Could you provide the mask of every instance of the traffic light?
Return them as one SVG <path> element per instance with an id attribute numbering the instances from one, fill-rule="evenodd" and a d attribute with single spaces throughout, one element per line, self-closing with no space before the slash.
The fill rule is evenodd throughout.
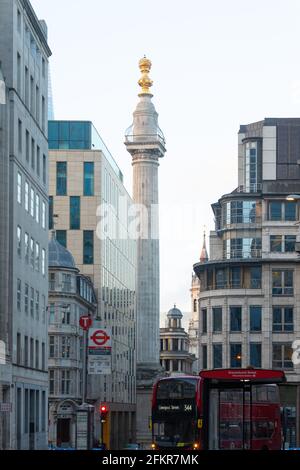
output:
<path id="1" fill-rule="evenodd" d="M 106 420 L 108 412 L 108 406 L 105 404 L 101 404 L 100 407 L 100 414 L 101 422 L 106 422 Z"/>

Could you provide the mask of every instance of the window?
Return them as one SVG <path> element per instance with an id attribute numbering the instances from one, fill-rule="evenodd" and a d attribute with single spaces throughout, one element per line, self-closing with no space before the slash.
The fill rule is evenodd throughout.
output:
<path id="1" fill-rule="evenodd" d="M 49 358 L 54 358 L 55 356 L 55 336 L 51 335 L 49 337 Z"/>
<path id="2" fill-rule="evenodd" d="M 202 345 L 202 367 L 203 369 L 207 369 L 207 345 Z"/>
<path id="3" fill-rule="evenodd" d="M 25 183 L 25 209 L 28 213 L 29 209 L 29 185 L 27 181 Z"/>
<path id="4" fill-rule="evenodd" d="M 38 242 L 36 242 L 35 249 L 35 267 L 36 271 L 39 271 L 40 267 L 40 246 Z"/>
<path id="5" fill-rule="evenodd" d="M 94 194 L 94 162 L 84 162 L 84 185 L 83 192 L 84 196 L 93 196 Z"/>
<path id="6" fill-rule="evenodd" d="M 30 243 L 30 263 L 33 270 L 34 268 L 34 240 L 35 239 L 31 238 Z"/>
<path id="7" fill-rule="evenodd" d="M 64 274 L 63 272 L 62 277 L 62 291 L 65 292 L 71 292 L 71 275 L 69 274 Z"/>
<path id="8" fill-rule="evenodd" d="M 30 193 L 30 213 L 33 218 L 34 216 L 34 192 L 33 188 L 31 188 Z"/>
<path id="9" fill-rule="evenodd" d="M 250 270 L 250 288 L 255 289 L 260 289 L 261 287 L 261 283 L 262 273 L 261 266 L 256 266 L 258 267 L 251 267 Z"/>
<path id="10" fill-rule="evenodd" d="M 32 137 L 31 142 L 31 165 L 32 169 L 35 169 L 35 141 Z"/>
<path id="11" fill-rule="evenodd" d="M 46 254 L 45 249 L 42 249 L 42 274 L 44 277 L 46 273 L 45 270 Z"/>
<path id="12" fill-rule="evenodd" d="M 19 10 L 17 10 L 17 28 L 19 33 L 21 33 L 21 14 Z"/>
<path id="13" fill-rule="evenodd" d="M 54 394 L 54 383 L 55 385 L 54 371 L 53 369 L 49 369 L 49 394 Z"/>
<path id="14" fill-rule="evenodd" d="M 222 344 L 213 344 L 213 368 L 222 368 Z"/>
<path id="15" fill-rule="evenodd" d="M 21 56 L 18 52 L 17 54 L 17 90 L 20 95 L 21 93 Z"/>
<path id="16" fill-rule="evenodd" d="M 35 210 L 36 218 L 36 222 L 39 223 L 39 219 L 40 205 L 40 198 L 38 194 L 36 194 L 36 212 Z"/>
<path id="17" fill-rule="evenodd" d="M 205 334 L 207 333 L 207 309 L 205 308 L 206 309 L 201 309 L 202 315 L 202 333 Z"/>
<path id="18" fill-rule="evenodd" d="M 40 103 L 39 88 L 40 87 L 36 86 L 36 119 L 39 124 L 40 118 Z"/>
<path id="19" fill-rule="evenodd" d="M 32 319 L 34 316 L 34 290 L 31 286 L 31 290 L 30 305 L 30 312 Z"/>
<path id="20" fill-rule="evenodd" d="M 21 280 L 19 279 L 17 279 L 17 308 L 19 312 L 21 309 Z"/>
<path id="21" fill-rule="evenodd" d="M 34 102 L 35 104 L 34 97 L 34 80 L 32 76 L 30 76 L 30 108 L 32 115 L 34 112 L 34 107 L 35 109 Z"/>
<path id="22" fill-rule="evenodd" d="M 292 357 L 293 351 L 290 343 L 273 343 L 273 368 L 276 369 L 292 369 L 293 367 L 293 363 L 291 359 Z"/>
<path id="23" fill-rule="evenodd" d="M 38 369 L 39 369 L 39 342 L 37 339 L 35 342 L 35 368 Z"/>
<path id="24" fill-rule="evenodd" d="M 272 295 L 274 296 L 281 295 L 292 296 L 293 294 L 293 271 L 291 270 L 275 270 L 277 271 L 272 271 Z"/>
<path id="25" fill-rule="evenodd" d="M 46 298 L 44 294 L 42 296 L 42 304 L 43 320 L 43 324 L 45 324 L 46 320 Z"/>
<path id="26" fill-rule="evenodd" d="M 25 314 L 28 315 L 29 299 L 29 288 L 28 284 L 25 284 L 25 289 L 24 306 Z"/>
<path id="27" fill-rule="evenodd" d="M 63 196 L 67 194 L 67 163 L 65 162 L 57 162 L 56 165 L 56 194 L 60 196 Z"/>
<path id="28" fill-rule="evenodd" d="M 36 161 L 37 175 L 40 176 L 40 148 L 38 145 L 36 151 L 37 152 L 36 155 Z"/>
<path id="29" fill-rule="evenodd" d="M 70 371 L 68 370 L 62 370 L 61 373 L 61 391 L 62 395 L 66 395 L 70 394 Z"/>
<path id="30" fill-rule="evenodd" d="M 256 332 L 261 331 L 262 313 L 262 307 L 260 306 L 250 306 L 250 332 Z"/>
<path id="31" fill-rule="evenodd" d="M 53 303 L 51 303 L 49 307 L 49 324 L 54 324 L 55 322 L 55 304 Z"/>
<path id="32" fill-rule="evenodd" d="M 21 334 L 19 333 L 17 333 L 17 356 L 16 360 L 19 365 L 21 364 Z"/>
<path id="33" fill-rule="evenodd" d="M 22 176 L 20 172 L 18 172 L 17 177 L 17 200 L 20 205 L 22 201 Z"/>
<path id="34" fill-rule="evenodd" d="M 197 299 L 194 299 L 193 302 L 193 312 L 197 312 Z"/>
<path id="35" fill-rule="evenodd" d="M 49 226 L 49 230 L 52 230 L 53 228 L 53 196 L 49 196 L 49 222 L 48 220 Z"/>
<path id="36" fill-rule="evenodd" d="M 45 370 L 46 370 L 46 357 L 45 352 L 46 352 L 45 348 L 45 344 L 46 343 L 42 342 L 42 369 Z"/>
<path id="37" fill-rule="evenodd" d="M 216 269 L 216 288 L 218 289 L 222 289 L 227 287 L 226 273 L 225 269 Z"/>
<path id="38" fill-rule="evenodd" d="M 44 79 L 46 76 L 46 65 L 45 60 L 46 59 L 42 58 L 42 75 Z"/>
<path id="39" fill-rule="evenodd" d="M 45 229 L 46 229 L 46 204 L 43 200 L 42 202 L 42 228 Z"/>
<path id="40" fill-rule="evenodd" d="M 64 358 L 70 358 L 71 344 L 71 338 L 67 336 L 62 336 L 61 339 L 62 343 L 61 350 L 61 357 Z"/>
<path id="41" fill-rule="evenodd" d="M 274 306 L 273 309 L 273 332 L 291 332 L 294 330 L 293 319 L 293 307 L 284 306 L 286 307 L 278 306 Z"/>
<path id="42" fill-rule="evenodd" d="M 22 151 L 22 122 L 19 118 L 18 123 L 18 151 L 21 155 Z"/>
<path id="43" fill-rule="evenodd" d="M 295 250 L 296 236 L 294 235 L 285 235 L 284 238 L 284 252 L 294 252 Z"/>
<path id="44" fill-rule="evenodd" d="M 252 258 L 261 258 L 261 238 L 233 238 L 224 240 L 224 244 L 223 251 L 224 259 L 231 259 L 233 258 L 238 259 L 245 258 L 243 259 Z"/>
<path id="45" fill-rule="evenodd" d="M 257 167 L 258 151 L 257 146 L 257 142 L 247 142 L 245 150 L 245 188 L 246 192 L 256 192 L 257 190 L 258 174 Z"/>
<path id="46" fill-rule="evenodd" d="M 28 336 L 25 336 L 24 339 L 24 363 L 25 367 L 28 367 Z"/>
<path id="47" fill-rule="evenodd" d="M 261 368 L 261 349 L 262 351 L 261 344 L 259 343 L 250 343 L 250 366 L 255 367 Z"/>
<path id="48" fill-rule="evenodd" d="M 220 307 L 214 307 L 212 308 L 213 318 L 213 331 L 214 333 L 223 331 L 222 330 L 222 308 Z"/>
<path id="49" fill-rule="evenodd" d="M 56 230 L 56 239 L 60 244 L 66 248 L 67 246 L 67 231 L 65 230 Z"/>
<path id="50" fill-rule="evenodd" d="M 230 269 L 231 277 L 231 288 L 240 288 L 241 286 L 241 268 L 239 267 L 234 267 Z"/>
<path id="51" fill-rule="evenodd" d="M 40 302 L 40 296 L 39 291 L 36 290 L 36 320 L 39 320 L 39 316 L 40 304 L 39 306 Z"/>
<path id="52" fill-rule="evenodd" d="M 17 252 L 19 257 L 21 257 L 21 241 L 22 231 L 20 226 L 17 226 Z"/>
<path id="53" fill-rule="evenodd" d="M 282 250 L 282 236 L 280 235 L 271 235 L 270 238 L 270 251 L 273 252 L 281 252 Z"/>
<path id="54" fill-rule="evenodd" d="M 46 184 L 46 156 L 47 155 L 43 154 L 43 183 Z"/>
<path id="55" fill-rule="evenodd" d="M 28 233 L 25 233 L 24 236 L 24 243 L 25 259 L 26 263 L 28 263 L 29 259 L 29 237 Z"/>
<path id="56" fill-rule="evenodd" d="M 70 324 L 70 308 L 69 304 L 66 308 L 62 308 L 62 324 Z"/>
<path id="57" fill-rule="evenodd" d="M 83 264 L 93 264 L 94 260 L 94 256 L 93 258 L 94 252 L 94 235 L 93 231 L 84 231 L 83 234 Z"/>
<path id="58" fill-rule="evenodd" d="M 33 338 L 30 338 L 30 367 L 33 368 L 34 366 L 34 342 Z"/>
<path id="59" fill-rule="evenodd" d="M 242 353 L 242 345 L 239 343 L 231 343 L 230 346 L 230 367 L 233 368 L 239 368 L 241 367 Z"/>
<path id="60" fill-rule="evenodd" d="M 269 220 L 278 221 L 284 220 L 287 221 L 295 221 L 296 219 L 296 202 L 292 201 L 273 201 L 269 202 Z"/>
<path id="61" fill-rule="evenodd" d="M 271 235 L 270 238 L 270 251 L 273 252 L 294 252 L 295 250 L 296 236 L 294 235 Z"/>
<path id="62" fill-rule="evenodd" d="M 242 308 L 237 306 L 230 306 L 230 331 L 233 332 L 239 332 L 241 331 L 242 321 Z"/>
<path id="63" fill-rule="evenodd" d="M 45 133 L 46 114 L 46 107 L 45 98 L 46 97 L 42 96 L 42 129 Z"/>
<path id="64" fill-rule="evenodd" d="M 26 130 L 26 161 L 29 162 L 30 150 L 30 136 L 28 130 Z"/>
<path id="65" fill-rule="evenodd" d="M 71 196 L 70 199 L 70 229 L 74 230 L 79 229 L 80 229 L 80 197 L 76 196 Z"/>

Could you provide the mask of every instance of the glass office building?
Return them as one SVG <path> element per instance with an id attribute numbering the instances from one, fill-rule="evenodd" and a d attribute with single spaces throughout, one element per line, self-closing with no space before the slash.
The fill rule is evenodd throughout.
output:
<path id="1" fill-rule="evenodd" d="M 96 129 L 90 121 L 48 121 L 48 132 L 49 150 L 101 150 L 105 157 L 108 161 L 121 181 L 123 182 L 123 175 L 111 154 Z"/>

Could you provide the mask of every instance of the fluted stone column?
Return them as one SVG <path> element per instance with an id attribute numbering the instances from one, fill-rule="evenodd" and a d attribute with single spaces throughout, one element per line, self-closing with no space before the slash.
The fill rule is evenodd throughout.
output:
<path id="1" fill-rule="evenodd" d="M 165 152 L 165 144 L 164 137 L 158 125 L 158 115 L 151 100 L 152 95 L 148 89 L 153 85 L 148 75 L 151 67 L 151 63 L 145 56 L 139 63 L 142 74 L 139 84 L 142 88 L 137 106 L 133 116 L 133 124 L 126 132 L 126 139 L 125 144 L 132 157 L 133 173 L 133 200 L 136 205 L 136 213 L 139 217 L 140 225 L 140 231 L 137 241 L 136 313 L 137 361 L 137 440 L 147 446 L 151 439 L 148 425 L 151 412 L 151 400 L 152 386 L 161 371 L 159 357 L 160 348 L 159 334 L 160 295 L 159 290 L 159 252 L 158 175 L 159 159 L 163 157 Z"/>

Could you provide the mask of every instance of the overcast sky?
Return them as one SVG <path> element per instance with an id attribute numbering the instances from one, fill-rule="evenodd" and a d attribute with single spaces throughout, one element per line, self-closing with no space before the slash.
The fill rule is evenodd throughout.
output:
<path id="1" fill-rule="evenodd" d="M 190 310 L 190 296 L 189 291 L 193 264 L 198 261 L 201 249 L 203 226 L 213 230 L 213 215 L 210 207 L 222 194 L 232 191 L 237 185 L 237 133 L 240 125 L 270 117 L 300 117 L 300 64 L 299 55 L 300 33 L 300 0 L 209 0 L 151 0 L 30 0 L 39 18 L 47 20 L 49 35 L 49 43 L 52 50 L 51 67 L 55 114 L 55 119 L 92 120 L 125 175 L 125 187 L 131 194 L 132 177 L 131 159 L 124 146 L 124 131 L 132 123 L 132 115 L 138 100 L 139 59 L 145 54 L 152 60 L 153 100 L 159 115 L 159 123 L 166 137 L 167 151 L 159 170 L 161 217 L 161 311 L 167 311 L 175 302 L 182 311 Z"/>

